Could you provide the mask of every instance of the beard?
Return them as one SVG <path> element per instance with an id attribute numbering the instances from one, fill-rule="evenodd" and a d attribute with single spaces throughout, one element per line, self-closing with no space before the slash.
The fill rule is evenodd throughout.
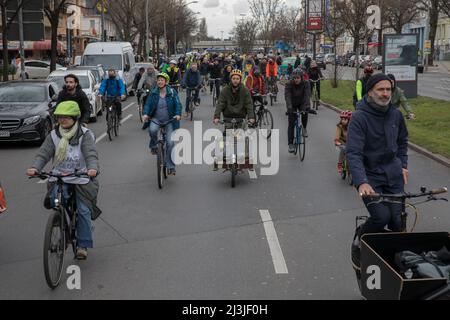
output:
<path id="1" fill-rule="evenodd" d="M 391 101 L 391 97 L 387 98 L 375 96 L 373 96 L 373 101 L 378 105 L 383 107 L 387 107 L 390 103 Z"/>

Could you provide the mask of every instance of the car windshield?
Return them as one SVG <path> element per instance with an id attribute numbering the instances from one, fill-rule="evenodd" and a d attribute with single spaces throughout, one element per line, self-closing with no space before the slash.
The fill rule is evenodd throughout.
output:
<path id="1" fill-rule="evenodd" d="M 21 84 L 16 86 L 8 86 L 0 87 L 0 102 L 43 102 L 47 100 L 46 91 L 45 86 L 33 86 Z"/>
<path id="2" fill-rule="evenodd" d="M 116 70 L 122 70 L 122 56 L 120 55 L 84 55 L 83 58 L 82 65 L 87 66 L 91 66 L 102 65 L 105 70 L 112 68 Z"/>
<path id="3" fill-rule="evenodd" d="M 57 84 L 59 88 L 64 88 L 62 87 L 66 84 L 65 83 L 64 79 L 65 75 L 60 75 L 62 76 L 50 76 L 48 77 L 48 81 L 54 82 Z M 89 80 L 87 76 L 77 76 L 80 82 L 80 85 L 82 89 L 86 89 L 90 88 Z"/>

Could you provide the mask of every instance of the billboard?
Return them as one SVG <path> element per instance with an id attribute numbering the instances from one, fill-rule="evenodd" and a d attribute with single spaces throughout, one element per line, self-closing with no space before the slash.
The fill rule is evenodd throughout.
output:
<path id="1" fill-rule="evenodd" d="M 43 10 L 44 0 L 23 0 L 23 27 L 24 41 L 39 41 L 45 39 L 44 14 Z M 18 12 L 18 1 L 9 1 L 7 8 L 7 18 L 9 19 L 14 18 L 7 33 L 8 40 L 15 41 L 19 41 L 19 28 L 17 10 Z"/>
<path id="2" fill-rule="evenodd" d="M 415 97 L 417 96 L 417 74 L 419 41 L 418 34 L 399 34 L 395 35 L 384 35 L 384 43 L 383 70 L 385 74 L 393 74 L 396 78 L 400 88 L 404 90 L 408 98 Z"/>
<path id="3" fill-rule="evenodd" d="M 307 31 L 318 32 L 323 31 L 323 0 L 307 0 L 306 3 L 307 3 L 306 18 L 306 27 Z"/>

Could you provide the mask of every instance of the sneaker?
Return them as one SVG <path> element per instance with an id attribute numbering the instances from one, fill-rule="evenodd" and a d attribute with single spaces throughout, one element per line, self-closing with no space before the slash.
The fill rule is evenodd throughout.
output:
<path id="1" fill-rule="evenodd" d="M 168 175 L 171 176 L 175 176 L 176 174 L 176 170 L 174 169 L 168 169 Z"/>
<path id="2" fill-rule="evenodd" d="M 289 153 L 294 153 L 295 152 L 295 148 L 293 144 L 289 144 Z"/>
<path id="3" fill-rule="evenodd" d="M 303 136 L 306 138 L 308 138 L 308 133 L 306 128 L 303 128 Z"/>
<path id="4" fill-rule="evenodd" d="M 156 148 L 151 148 L 151 154 L 153 155 L 157 155 L 158 151 L 158 149 Z"/>
<path id="5" fill-rule="evenodd" d="M 87 253 L 87 248 L 83 248 L 79 247 L 78 249 L 77 247 L 76 258 L 78 260 L 85 260 L 87 259 L 88 251 Z"/>
<path id="6" fill-rule="evenodd" d="M 342 174 L 343 170 L 343 164 L 342 163 L 338 163 L 337 165 L 337 169 L 339 174 Z"/>

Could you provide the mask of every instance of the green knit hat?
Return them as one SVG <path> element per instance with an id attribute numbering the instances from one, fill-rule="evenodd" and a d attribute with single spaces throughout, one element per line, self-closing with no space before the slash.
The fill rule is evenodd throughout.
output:
<path id="1" fill-rule="evenodd" d="M 55 116 L 62 116 L 79 117 L 81 114 L 79 106 L 77 102 L 73 101 L 66 101 L 59 103 L 54 113 Z"/>

